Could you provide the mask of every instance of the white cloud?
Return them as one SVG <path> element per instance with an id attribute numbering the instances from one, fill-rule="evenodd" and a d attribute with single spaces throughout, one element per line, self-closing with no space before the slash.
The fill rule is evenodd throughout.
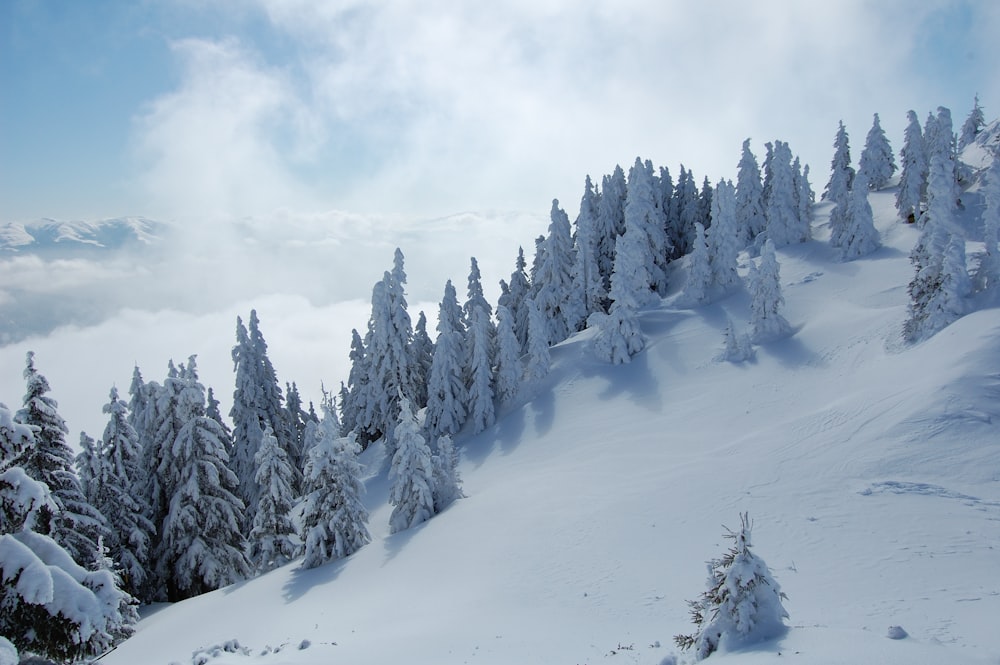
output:
<path id="1" fill-rule="evenodd" d="M 322 138 L 322 127 L 310 118 L 308 106 L 300 101 L 281 70 L 260 63 L 235 40 L 214 41 L 186 39 L 172 43 L 172 49 L 181 65 L 181 87 L 154 100 L 136 120 L 136 150 L 144 169 L 139 180 L 157 214 L 187 219 L 212 220 L 217 217 L 250 214 L 292 204 L 309 206 L 312 202 L 306 189 L 297 182 L 290 167 L 291 158 L 308 153 L 304 146 Z"/>

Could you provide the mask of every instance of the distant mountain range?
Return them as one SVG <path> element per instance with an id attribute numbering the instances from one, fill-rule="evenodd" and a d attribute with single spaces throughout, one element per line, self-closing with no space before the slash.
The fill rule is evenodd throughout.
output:
<path id="1" fill-rule="evenodd" d="M 25 252 L 44 253 L 51 251 L 59 253 L 71 253 L 113 250 L 128 247 L 154 245 L 164 234 L 166 225 L 143 217 L 121 217 L 92 222 L 43 219 L 26 223 L 14 222 L 0 225 L 0 254 Z"/>

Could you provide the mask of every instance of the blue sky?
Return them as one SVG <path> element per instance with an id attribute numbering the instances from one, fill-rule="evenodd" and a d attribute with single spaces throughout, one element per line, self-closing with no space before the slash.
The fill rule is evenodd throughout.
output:
<path id="1" fill-rule="evenodd" d="M 337 209 L 355 212 L 442 215 L 467 210 L 510 209 L 545 211 L 554 196 L 574 215 L 586 173 L 598 176 L 641 155 L 676 171 L 681 161 L 700 178 L 734 177 L 742 138 L 751 137 L 759 157 L 765 141 L 781 138 L 812 167 L 814 184 L 821 189 L 837 119 L 846 121 L 857 157 L 873 112 L 879 112 L 891 141 L 899 142 L 908 108 L 923 116 L 940 104 L 950 106 L 958 126 L 977 92 L 989 118 L 1000 116 L 1000 3 L 991 0 L 810 3 L 776 0 L 712 3 L 711 9 L 684 2 L 511 1 L 498 3 L 265 0 L 221 1 L 8 0 L 0 4 L 0 221 L 142 215 L 174 220 Z"/>

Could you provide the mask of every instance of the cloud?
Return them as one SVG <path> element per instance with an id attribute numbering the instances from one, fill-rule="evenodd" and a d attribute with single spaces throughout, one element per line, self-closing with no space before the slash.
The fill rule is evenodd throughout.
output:
<path id="1" fill-rule="evenodd" d="M 308 207 L 312 202 L 307 190 L 297 181 L 289 164 L 295 157 L 305 158 L 308 143 L 322 140 L 322 127 L 310 117 L 308 106 L 299 99 L 280 69 L 264 65 L 234 39 L 217 40 L 183 39 L 172 43 L 172 50 L 180 64 L 180 88 L 153 100 L 135 120 L 135 149 L 143 170 L 138 180 L 156 214 L 186 219 L 209 220 L 271 210 L 291 203 Z"/>

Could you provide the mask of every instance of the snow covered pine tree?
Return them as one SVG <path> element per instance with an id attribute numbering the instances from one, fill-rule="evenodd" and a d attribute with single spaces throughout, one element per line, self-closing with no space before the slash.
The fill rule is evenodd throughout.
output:
<path id="1" fill-rule="evenodd" d="M 675 636 L 675 643 L 682 649 L 694 649 L 697 660 L 706 658 L 721 647 L 736 647 L 778 637 L 787 630 L 783 620 L 789 617 L 781 602 L 787 598 L 773 578 L 765 562 L 750 551 L 752 526 L 747 513 L 742 513 L 740 531 L 726 530 L 724 537 L 733 541 L 733 545 L 725 555 L 710 562 L 707 589 L 698 600 L 690 601 L 691 615 L 697 630 L 692 634 Z"/>

